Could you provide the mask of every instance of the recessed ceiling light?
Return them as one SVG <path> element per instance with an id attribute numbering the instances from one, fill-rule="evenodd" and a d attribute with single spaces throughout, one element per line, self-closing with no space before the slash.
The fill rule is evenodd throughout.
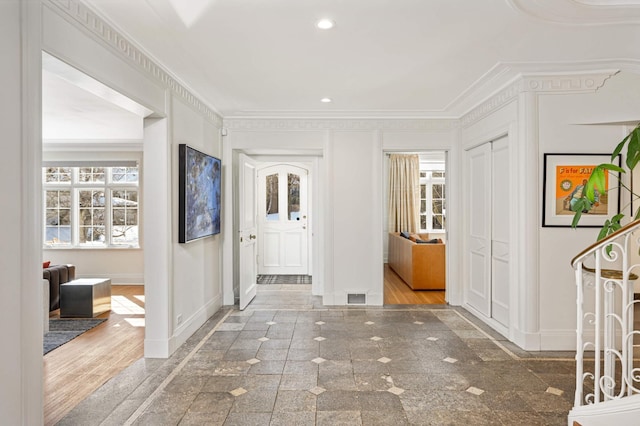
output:
<path id="1" fill-rule="evenodd" d="M 331 103 L 333 99 L 326 97 L 319 100 L 323 103 Z"/>
<path id="2" fill-rule="evenodd" d="M 317 28 L 322 29 L 330 29 L 334 27 L 335 26 L 335 22 L 334 21 L 330 19 L 324 18 L 325 19 L 320 19 L 316 24 Z"/>

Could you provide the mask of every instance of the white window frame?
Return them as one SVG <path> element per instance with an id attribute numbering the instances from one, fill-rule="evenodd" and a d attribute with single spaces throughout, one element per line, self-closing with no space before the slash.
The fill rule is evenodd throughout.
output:
<path id="1" fill-rule="evenodd" d="M 113 242 L 112 192 L 119 190 L 137 191 L 138 198 L 137 225 L 139 233 L 142 227 L 140 178 L 140 169 L 138 165 L 138 182 L 112 182 L 112 168 L 121 168 L 121 166 L 97 166 L 105 169 L 105 182 L 79 182 L 79 172 L 80 168 L 97 167 L 89 164 L 69 167 L 71 171 L 71 180 L 67 182 L 46 182 L 46 170 L 50 167 L 46 166 L 42 167 L 42 189 L 43 211 L 42 223 L 43 229 L 43 248 L 50 249 L 140 249 L 140 238 L 139 234 L 137 242 L 128 244 Z M 71 195 L 70 228 L 71 235 L 70 243 L 51 244 L 46 242 L 46 193 L 53 190 L 69 190 Z M 105 242 L 98 242 L 80 243 L 80 216 L 79 191 L 92 191 L 93 190 L 104 192 L 105 196 Z"/>
<path id="2" fill-rule="evenodd" d="M 422 194 L 422 190 L 423 185 L 426 185 L 425 191 L 426 199 L 426 211 L 422 212 L 422 195 L 420 197 L 420 218 L 426 214 L 426 228 L 421 228 L 419 232 L 433 234 L 442 233 L 446 233 L 446 174 L 444 162 L 436 164 L 432 163 L 420 163 L 420 170 L 421 175 L 420 180 L 420 194 Z M 433 229 L 433 213 L 432 209 L 433 201 L 432 194 L 434 184 L 440 184 L 445 185 L 445 196 L 443 199 L 443 215 L 445 219 L 445 226 L 441 229 Z M 433 172 L 440 172 L 445 175 L 441 177 L 432 177 Z M 421 177 L 424 172 L 427 177 Z M 420 225 L 422 223 L 420 219 Z"/>

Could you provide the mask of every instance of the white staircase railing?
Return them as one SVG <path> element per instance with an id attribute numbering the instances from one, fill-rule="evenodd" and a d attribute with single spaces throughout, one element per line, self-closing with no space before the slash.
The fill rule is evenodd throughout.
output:
<path id="1" fill-rule="evenodd" d="M 634 365 L 634 337 L 640 334 L 640 330 L 634 330 L 634 309 L 637 302 L 634 299 L 633 283 L 638 277 L 632 270 L 640 268 L 638 264 L 630 265 L 631 250 L 637 250 L 638 240 L 634 240 L 634 234 L 640 227 L 640 220 L 629 224 L 602 240 L 589 247 L 573 259 L 571 263 L 575 270 L 577 292 L 576 392 L 573 412 L 579 411 L 579 407 L 587 405 L 595 405 L 631 396 L 640 393 L 640 363 Z"/>

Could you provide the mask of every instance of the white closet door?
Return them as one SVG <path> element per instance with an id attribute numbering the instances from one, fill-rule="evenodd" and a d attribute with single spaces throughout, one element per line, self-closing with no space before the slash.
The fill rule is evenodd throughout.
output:
<path id="1" fill-rule="evenodd" d="M 510 254 L 509 235 L 510 214 L 509 181 L 509 157 L 508 140 L 506 136 L 491 143 L 492 149 L 492 161 L 491 174 L 492 178 L 491 217 L 491 248 L 491 317 L 506 327 L 509 327 L 509 258 Z"/>
<path id="2" fill-rule="evenodd" d="M 469 290 L 467 294 L 467 303 L 487 317 L 491 317 L 491 211 L 492 207 L 491 196 L 492 191 L 491 178 L 491 169 L 492 155 L 490 142 L 472 149 L 468 153 L 469 179 L 468 209 L 467 213 L 469 218 L 469 246 L 468 253 L 469 275 Z"/>

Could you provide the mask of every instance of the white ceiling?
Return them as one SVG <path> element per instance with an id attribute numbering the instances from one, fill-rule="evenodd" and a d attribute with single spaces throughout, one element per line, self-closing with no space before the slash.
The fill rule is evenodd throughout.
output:
<path id="1" fill-rule="evenodd" d="M 619 24 L 621 14 L 630 19 L 640 18 L 640 2 L 636 0 L 350 0 L 141 0 L 86 0 L 89 4 L 181 79 L 209 104 L 225 116 L 312 115 L 344 114 L 362 116 L 459 116 L 487 91 L 507 82 L 521 71 L 549 70 L 557 63 L 626 58 L 640 58 L 640 28 L 637 23 Z M 317 29 L 313 24 L 324 16 L 336 21 L 336 28 L 326 31 Z M 575 13 L 575 22 L 557 23 L 567 13 Z M 324 105 L 318 101 L 326 95 L 335 101 Z M 595 25 L 588 20 L 594 16 L 603 17 Z"/>
<path id="2" fill-rule="evenodd" d="M 127 141 L 138 144 L 143 138 L 143 118 L 152 112 L 85 74 L 50 55 L 43 53 L 42 68 L 42 131 L 44 143 L 50 146 L 56 143 L 81 143 L 101 141 Z"/>
<path id="3" fill-rule="evenodd" d="M 640 62 L 640 0 L 232 0 L 85 0 L 89 5 L 175 75 L 205 102 L 226 117 L 252 116 L 459 117 L 483 98 L 522 72 L 563 71 L 570 69 L 592 69 L 622 60 Z M 314 24 L 322 16 L 336 21 L 336 28 L 326 31 L 317 29 Z M 324 96 L 335 101 L 326 105 L 319 101 Z"/>

